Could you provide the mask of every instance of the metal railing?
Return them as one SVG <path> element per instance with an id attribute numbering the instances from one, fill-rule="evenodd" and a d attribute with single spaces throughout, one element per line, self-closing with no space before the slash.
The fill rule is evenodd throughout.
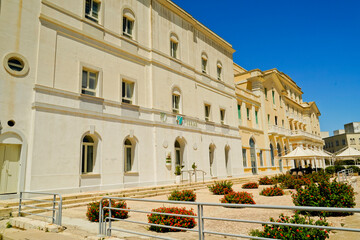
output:
<path id="1" fill-rule="evenodd" d="M 197 182 L 197 172 L 200 172 L 202 175 L 202 181 L 204 184 L 204 181 L 206 173 L 205 171 L 196 169 L 197 170 L 185 170 L 181 171 L 181 181 L 183 181 L 183 173 L 188 173 L 189 181 L 191 184 L 192 180 L 192 176 L 194 176 L 194 182 Z"/>
<path id="2" fill-rule="evenodd" d="M 61 195 L 56 193 L 36 192 L 20 192 L 19 207 L 19 216 L 21 216 L 25 214 L 38 216 L 46 218 L 50 218 L 52 219 L 52 223 L 61 226 L 62 222 L 62 197 Z M 49 216 L 42 214 L 29 212 L 25 212 L 22 208 L 38 209 L 40 211 L 45 211 L 43 212 L 51 211 L 53 216 Z M 51 195 L 53 196 L 51 200 L 43 199 L 31 198 L 30 195 Z M 36 204 L 47 204 L 51 203 L 52 208 L 37 206 L 36 206 Z M 36 202 L 36 203 L 32 204 L 24 204 L 23 200 Z M 24 198 L 24 194 L 27 194 L 27 198 Z M 57 201 L 57 197 L 58 195 L 58 199 Z"/>
<path id="3" fill-rule="evenodd" d="M 314 207 L 275 206 L 268 205 L 236 204 L 212 203 L 189 202 L 183 201 L 170 201 L 164 200 L 142 199 L 119 197 L 103 197 L 100 202 L 99 219 L 99 237 L 111 236 L 112 231 L 117 231 L 161 239 L 174 239 L 167 237 L 154 235 L 117 228 L 112 226 L 112 221 L 120 221 L 150 226 L 175 229 L 193 232 L 198 232 L 198 240 L 205 240 L 205 234 L 221 235 L 223 236 L 243 238 L 254 239 L 270 239 L 267 238 L 221 232 L 210 231 L 204 228 L 204 220 L 222 221 L 242 223 L 263 224 L 297 227 L 311 228 L 329 230 L 347 231 L 360 233 L 360 228 L 349 228 L 302 224 L 287 223 L 250 220 L 237 219 L 214 217 L 208 217 L 204 216 L 204 206 L 233 207 L 235 211 L 238 208 L 249 208 L 274 209 L 307 211 L 330 212 L 341 212 L 360 213 L 360 208 L 336 208 Z M 113 211 L 126 211 L 139 213 L 152 214 L 191 218 L 197 219 L 197 229 L 193 229 L 156 224 L 125 219 L 113 218 L 111 212 Z M 156 212 L 130 209 L 116 208 L 111 206 L 111 200 L 133 201 L 144 202 L 162 203 L 188 205 L 192 205 L 197 207 L 197 216 Z M 109 200 L 109 206 L 103 206 L 103 200 Z M 108 211 L 108 216 L 104 218 L 104 211 Z"/>

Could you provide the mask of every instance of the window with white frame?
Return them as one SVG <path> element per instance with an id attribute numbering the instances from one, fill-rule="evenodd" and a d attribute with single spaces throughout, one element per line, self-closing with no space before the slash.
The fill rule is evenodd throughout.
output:
<path id="1" fill-rule="evenodd" d="M 225 124 L 225 115 L 226 117 L 225 113 L 225 109 L 220 109 L 220 120 L 221 124 Z"/>
<path id="2" fill-rule="evenodd" d="M 125 172 L 129 172 L 133 170 L 134 160 L 134 145 L 132 141 L 128 139 L 126 139 L 124 143 L 124 162 Z"/>
<path id="3" fill-rule="evenodd" d="M 206 55 L 204 53 L 201 58 L 202 73 L 207 73 L 207 62 L 208 60 Z"/>
<path id="4" fill-rule="evenodd" d="M 176 58 L 178 58 L 178 47 L 179 43 L 178 38 L 174 35 L 173 34 L 170 38 L 170 53 L 171 57 Z"/>
<path id="5" fill-rule="evenodd" d="M 242 149 L 243 161 L 243 167 L 247 167 L 247 155 L 246 157 L 247 153 L 247 152 L 245 148 Z"/>
<path id="6" fill-rule="evenodd" d="M 87 69 L 83 69 L 82 74 L 82 89 L 81 93 L 84 94 L 92 96 L 96 96 L 98 81 L 98 72 L 92 71 Z"/>
<path id="7" fill-rule="evenodd" d="M 176 93 L 173 93 L 172 96 L 172 109 L 173 113 L 180 113 L 180 102 L 181 98 L 180 94 Z"/>
<path id="8" fill-rule="evenodd" d="M 134 87 L 134 83 L 132 82 L 123 80 L 122 83 L 122 102 L 124 103 L 133 104 Z"/>
<path id="9" fill-rule="evenodd" d="M 133 38 L 133 33 L 135 20 L 135 16 L 134 15 L 129 9 L 125 9 L 124 11 L 123 18 L 123 35 L 124 35 L 130 38 Z"/>
<path id="10" fill-rule="evenodd" d="M 217 63 L 217 78 L 218 80 L 222 80 L 222 67 L 221 63 Z"/>
<path id="11" fill-rule="evenodd" d="M 95 156 L 94 152 L 95 144 L 94 139 L 89 135 L 87 135 L 83 138 L 82 143 L 82 173 L 84 174 L 93 172 L 93 170 L 95 162 Z"/>
<path id="12" fill-rule="evenodd" d="M 85 3 L 85 17 L 95 22 L 99 22 L 100 5 L 101 5 L 100 1 L 96 0 L 86 0 Z"/>
<path id="13" fill-rule="evenodd" d="M 211 105 L 207 104 L 204 105 L 205 113 L 205 119 L 206 121 L 210 121 L 211 109 Z"/>

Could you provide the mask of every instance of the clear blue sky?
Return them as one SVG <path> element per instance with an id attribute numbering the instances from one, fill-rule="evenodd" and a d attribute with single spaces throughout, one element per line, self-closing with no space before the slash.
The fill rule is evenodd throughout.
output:
<path id="1" fill-rule="evenodd" d="M 206 26 L 231 44 L 236 51 L 234 55 L 234 62 L 248 70 L 256 68 L 263 70 L 276 68 L 287 74 L 302 88 L 304 101 L 316 101 L 321 113 L 320 122 L 321 131 L 332 131 L 338 129 L 342 129 L 344 124 L 355 121 L 360 121 L 360 10 L 360 1 L 340 0 L 251 0 L 198 0 L 172 0 L 178 5 Z"/>

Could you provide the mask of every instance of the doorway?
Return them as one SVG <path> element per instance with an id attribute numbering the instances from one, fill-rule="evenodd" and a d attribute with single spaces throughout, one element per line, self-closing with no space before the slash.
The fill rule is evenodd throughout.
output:
<path id="1" fill-rule="evenodd" d="M 21 145 L 13 144 L 0 144 L 0 194 L 4 194 L 17 193 L 18 191 L 19 168 L 20 164 L 19 165 L 20 159 Z"/>
<path id="2" fill-rule="evenodd" d="M 256 156 L 255 143 L 253 139 L 251 138 L 249 142 L 250 148 L 250 154 L 251 162 L 252 172 L 253 174 L 257 174 L 257 171 Z"/>

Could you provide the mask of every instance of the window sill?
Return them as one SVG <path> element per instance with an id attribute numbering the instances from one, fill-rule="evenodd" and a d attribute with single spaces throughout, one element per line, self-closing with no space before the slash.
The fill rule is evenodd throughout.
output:
<path id="1" fill-rule="evenodd" d="M 93 96 L 81 93 L 80 94 L 80 100 L 90 100 L 103 103 L 104 102 L 104 98 L 96 97 L 98 96 Z"/>
<path id="2" fill-rule="evenodd" d="M 178 58 L 176 58 L 170 55 L 170 59 L 180 64 L 182 64 L 181 60 Z"/>
<path id="3" fill-rule="evenodd" d="M 123 102 L 121 102 L 121 107 L 129 109 L 134 109 L 139 110 L 140 107 L 137 105 L 132 104 Z"/>
<path id="4" fill-rule="evenodd" d="M 93 26 L 94 27 L 98 28 L 102 30 L 104 30 L 104 27 L 99 23 L 99 19 L 98 21 L 93 21 L 96 20 L 90 16 L 88 17 L 87 18 L 84 14 L 83 21 L 83 22 L 87 23 Z M 90 20 L 93 19 L 94 19 L 94 20 Z"/>
<path id="5" fill-rule="evenodd" d="M 137 172 L 126 172 L 125 171 L 124 176 L 139 176 L 139 173 Z"/>
<path id="6" fill-rule="evenodd" d="M 99 178 L 102 176 L 100 174 L 92 173 L 83 173 L 79 176 L 81 176 L 81 178 Z"/>

